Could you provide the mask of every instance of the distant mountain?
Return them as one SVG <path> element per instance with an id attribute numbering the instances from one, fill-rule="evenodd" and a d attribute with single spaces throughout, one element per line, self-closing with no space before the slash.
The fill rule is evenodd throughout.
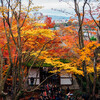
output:
<path id="1" fill-rule="evenodd" d="M 52 18 L 52 20 L 66 20 L 66 22 L 69 18 L 70 17 L 61 16 L 49 15 L 47 16 Z"/>

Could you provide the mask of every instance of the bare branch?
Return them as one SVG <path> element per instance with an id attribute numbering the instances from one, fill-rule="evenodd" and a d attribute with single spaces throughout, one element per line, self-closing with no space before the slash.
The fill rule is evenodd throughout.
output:
<path id="1" fill-rule="evenodd" d="M 100 30 L 100 25 L 97 23 L 92 14 L 91 7 L 89 3 L 87 3 L 90 9 L 90 14 L 93 20 L 97 26 L 97 28 L 98 26 Z"/>
<path id="2" fill-rule="evenodd" d="M 21 28 L 23 26 L 26 19 L 29 12 L 30 4 L 31 6 L 31 1 L 29 0 L 28 9 L 27 13 L 21 26 L 19 27 Z"/>
<path id="3" fill-rule="evenodd" d="M 81 24 L 83 24 L 84 17 L 85 9 L 85 5 L 87 4 L 87 0 L 85 0 L 83 7 L 83 13 L 82 20 Z"/>

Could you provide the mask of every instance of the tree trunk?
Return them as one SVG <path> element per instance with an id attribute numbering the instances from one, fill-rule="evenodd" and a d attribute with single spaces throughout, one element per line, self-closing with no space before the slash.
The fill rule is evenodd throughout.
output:
<path id="1" fill-rule="evenodd" d="M 86 64 L 84 60 L 83 62 L 83 67 L 82 65 L 83 68 L 84 76 L 86 80 L 86 90 L 88 94 L 90 94 L 89 81 L 89 79 L 86 68 Z"/>
<path id="2" fill-rule="evenodd" d="M 96 62 L 96 57 L 94 57 L 94 75 L 93 88 L 93 93 L 92 94 L 94 98 L 95 96 L 95 91 L 96 85 L 97 75 Z"/>
<path id="3" fill-rule="evenodd" d="M 95 96 L 96 85 L 97 77 L 97 61 L 98 55 L 100 48 L 100 47 L 99 47 L 95 49 L 94 54 L 94 78 L 93 85 L 93 89 L 92 94 L 94 98 Z"/>
<path id="4" fill-rule="evenodd" d="M 0 57 L 1 55 L 0 59 L 1 57 L 0 65 L 1 63 L 0 68 L 0 93 L 1 95 L 2 87 L 2 74 L 3 62 L 3 57 L 2 52 L 0 47 Z"/>
<path id="5" fill-rule="evenodd" d="M 83 8 L 83 16 L 81 17 L 79 9 L 79 4 L 78 6 L 77 0 L 74 0 L 75 7 L 75 11 L 78 17 L 79 28 L 78 32 L 79 42 L 79 47 L 81 50 L 84 46 L 83 32 L 82 26 L 84 17 L 84 12 L 85 6 L 87 2 L 87 0 L 84 1 Z M 83 60 L 82 64 L 84 75 L 84 76 L 86 79 L 86 86 L 87 84 L 86 88 L 88 93 L 90 94 L 89 89 L 89 80 L 86 67 L 86 62 L 84 61 Z"/>

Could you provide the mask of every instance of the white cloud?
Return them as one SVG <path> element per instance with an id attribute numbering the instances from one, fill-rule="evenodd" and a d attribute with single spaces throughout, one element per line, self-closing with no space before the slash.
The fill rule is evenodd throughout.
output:
<path id="1" fill-rule="evenodd" d="M 65 2 L 60 2 L 57 0 L 49 0 L 51 1 L 47 0 L 36 0 L 38 1 L 34 1 L 34 5 L 44 6 L 43 10 L 44 9 L 49 9 L 53 8 L 60 9 L 58 8 L 63 9 L 68 9 L 70 6 L 71 5 L 72 6 L 73 4 L 71 0 L 69 4 L 71 4 L 70 5 L 67 5 Z"/>
<path id="2" fill-rule="evenodd" d="M 54 8 L 52 9 L 64 10 L 65 12 L 69 12 L 67 13 L 67 16 L 71 16 L 72 15 L 68 14 L 69 13 L 74 14 L 75 14 L 74 9 L 74 5 L 73 0 L 64 0 L 65 2 L 62 1 L 60 3 L 59 0 L 33 0 L 34 6 L 43 6 L 43 8 L 39 11 L 46 15 L 54 15 L 61 16 L 59 15 L 64 16 L 66 16 L 66 14 L 62 13 L 58 11 L 53 11 L 50 9 Z M 79 3 L 80 9 L 82 9 L 83 3 L 81 0 Z M 23 0 L 23 4 L 26 5 L 28 4 L 28 0 Z M 95 5 L 98 5 L 95 3 L 94 1 Z M 67 1 L 67 4 L 66 2 Z"/>
<path id="3" fill-rule="evenodd" d="M 44 7 L 40 10 L 43 14 L 47 15 L 45 14 L 50 15 L 54 15 L 61 16 L 59 15 L 64 16 L 65 16 L 67 15 L 58 11 L 53 11 L 50 9 L 54 8 L 52 9 L 64 10 L 66 12 L 74 13 L 74 9 L 73 11 L 72 6 L 74 6 L 72 1 L 69 2 L 69 4 L 67 4 L 64 2 L 59 2 L 59 0 L 38 0 L 34 1 L 34 6 L 42 6 Z M 68 15 L 69 17 L 69 14 Z"/>

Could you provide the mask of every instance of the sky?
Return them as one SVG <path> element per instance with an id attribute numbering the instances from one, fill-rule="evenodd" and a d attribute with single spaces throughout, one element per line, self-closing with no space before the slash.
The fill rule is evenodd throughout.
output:
<path id="1" fill-rule="evenodd" d="M 67 17 L 68 15 L 68 17 L 74 13 L 74 11 L 72 7 L 73 6 L 74 6 L 72 1 L 71 0 L 67 1 L 70 3 L 68 4 L 64 2 L 60 2 L 59 0 L 33 0 L 34 6 L 43 6 L 43 8 L 38 11 L 42 13 L 45 15 L 50 15 L 59 16 L 63 16 Z M 59 11 L 56 11 L 53 9 L 62 10 L 66 12 L 71 13 L 69 14 L 63 13 Z M 25 5 L 28 4 L 27 1 L 28 0 L 23 0 Z"/>
<path id="2" fill-rule="evenodd" d="M 66 16 L 69 14 L 66 15 L 66 14 L 59 11 L 51 10 L 54 9 L 61 10 L 68 11 L 69 8 L 70 12 L 72 12 L 73 11 L 73 13 L 70 14 L 73 14 L 74 12 L 73 9 L 70 7 L 70 5 L 69 5 L 64 2 L 59 2 L 59 0 L 38 0 L 34 1 L 35 6 L 36 5 L 40 5 L 44 7 L 39 11 L 41 12 L 45 15 L 53 15 L 62 16 Z M 71 6 L 72 4 L 74 3 L 70 2 Z"/>
<path id="3" fill-rule="evenodd" d="M 74 15 L 75 13 L 74 9 L 74 5 L 73 0 L 33 0 L 34 6 L 43 6 L 43 8 L 38 11 L 44 14 L 42 15 L 49 15 L 60 16 L 69 17 Z M 83 4 L 83 2 L 81 1 L 85 1 L 83 0 L 79 0 L 80 2 L 79 1 L 80 10 Z M 23 2 L 26 6 L 28 4 L 27 1 L 29 0 L 23 0 Z M 59 11 L 52 10 L 53 9 L 62 10 L 65 12 L 63 13 Z M 94 5 L 97 5 L 97 2 L 93 2 Z M 65 13 L 66 12 L 68 13 Z"/>

